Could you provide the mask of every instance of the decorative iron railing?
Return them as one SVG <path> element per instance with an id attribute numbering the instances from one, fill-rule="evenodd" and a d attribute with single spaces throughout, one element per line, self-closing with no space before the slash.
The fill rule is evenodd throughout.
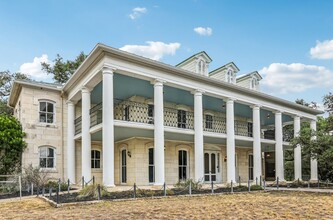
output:
<path id="1" fill-rule="evenodd" d="M 210 116 L 212 117 L 204 117 L 204 131 L 207 131 L 217 133 L 226 133 L 226 119 L 222 117 L 214 116 Z"/>
<path id="2" fill-rule="evenodd" d="M 290 142 L 294 135 L 293 132 L 293 130 L 287 130 L 283 129 L 283 141 L 288 142 Z M 272 129 L 264 131 L 264 133 L 263 138 L 266 139 L 271 140 L 275 140 L 275 129 Z"/>
<path id="3" fill-rule="evenodd" d="M 235 135 L 250 137 L 252 137 L 252 123 L 242 121 L 238 121 L 236 119 L 234 123 L 235 131 Z"/>
<path id="4" fill-rule="evenodd" d="M 81 116 L 79 117 L 74 120 L 75 130 L 75 135 L 79 134 L 80 132 L 81 134 L 82 126 L 82 118 Z"/>
<path id="5" fill-rule="evenodd" d="M 117 120 L 127 121 L 139 123 L 152 124 L 154 123 L 153 116 L 153 105 L 149 105 L 147 104 L 130 101 L 124 100 L 115 99 L 114 115 L 114 119 Z"/>
<path id="6" fill-rule="evenodd" d="M 101 123 L 102 123 L 102 103 L 100 103 L 96 105 L 90 109 L 90 127 L 92 127 Z"/>

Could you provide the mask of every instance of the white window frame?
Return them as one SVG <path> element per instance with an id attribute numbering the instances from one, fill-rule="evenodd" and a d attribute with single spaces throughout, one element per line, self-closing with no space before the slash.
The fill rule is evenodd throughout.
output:
<path id="1" fill-rule="evenodd" d="M 154 184 L 155 182 L 155 157 L 154 159 L 155 150 L 153 146 L 149 147 L 148 148 L 148 152 L 147 150 L 148 158 L 148 180 L 149 184 Z M 149 161 L 149 152 L 151 148 L 153 151 L 153 164 L 150 164 Z M 153 169 L 153 182 L 150 181 L 149 176 L 149 170 L 152 165 Z"/>
<path id="2" fill-rule="evenodd" d="M 190 164 L 190 157 L 189 150 L 185 148 L 182 147 L 177 149 L 177 166 L 178 180 L 181 181 L 185 181 L 180 179 L 179 178 L 179 167 L 181 166 L 186 168 L 186 177 L 185 182 L 188 179 L 190 179 L 190 172 L 189 174 L 190 168 L 189 170 Z M 187 156 L 186 161 L 186 166 L 182 165 L 179 164 L 179 152 L 181 151 L 185 151 Z"/>
<path id="3" fill-rule="evenodd" d="M 48 99 L 42 99 L 38 100 L 38 123 L 43 124 L 49 124 L 51 125 L 56 123 L 56 102 L 53 101 Z M 43 102 L 53 104 L 53 119 L 52 123 L 47 122 L 47 115 L 46 118 L 46 122 L 41 122 L 40 119 L 40 115 L 41 113 L 40 108 L 41 102 Z M 45 112 L 46 115 L 51 113 Z M 47 103 L 46 105 L 46 109 L 47 111 Z"/>
<path id="4" fill-rule="evenodd" d="M 119 153 L 119 168 L 120 184 L 122 185 L 126 185 L 128 180 L 128 157 L 127 159 L 128 150 L 127 145 L 125 145 L 118 150 L 120 150 Z M 126 158 L 126 182 L 121 181 L 123 180 L 122 176 L 123 178 L 122 170 L 123 166 L 122 165 L 122 153 L 124 149 L 126 152 L 125 156 Z"/>
<path id="5" fill-rule="evenodd" d="M 91 162 L 92 160 L 96 161 L 98 159 L 94 158 L 93 157 L 92 151 L 98 151 L 100 154 L 100 158 L 99 159 L 100 163 L 100 167 L 99 168 L 93 167 L 91 165 L 91 169 L 94 170 L 101 170 L 102 168 L 102 154 L 101 150 L 97 149 L 91 149 Z"/>
<path id="6" fill-rule="evenodd" d="M 38 162 L 40 169 L 45 170 L 55 171 L 56 169 L 56 148 L 52 146 L 47 145 L 43 145 L 38 147 Z M 53 150 L 53 167 L 41 167 L 40 164 L 40 160 L 42 159 L 41 156 L 41 150 L 42 148 L 51 149 Z M 46 157 L 48 156 L 44 157 L 42 157 L 48 159 L 51 157 Z M 46 164 L 47 166 L 47 161 Z"/>

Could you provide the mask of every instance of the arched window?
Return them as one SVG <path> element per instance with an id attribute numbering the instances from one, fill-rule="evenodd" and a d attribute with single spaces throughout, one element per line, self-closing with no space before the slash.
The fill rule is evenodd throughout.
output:
<path id="1" fill-rule="evenodd" d="M 227 74 L 226 79 L 227 77 L 226 81 L 229 83 L 234 83 L 234 74 L 232 70 L 230 68 L 227 72 Z"/>
<path id="2" fill-rule="evenodd" d="M 187 175 L 188 158 L 187 151 L 185 150 L 179 150 L 178 153 L 178 158 L 179 174 L 179 181 L 184 181 L 187 179 L 188 173 Z"/>
<path id="3" fill-rule="evenodd" d="M 197 68 L 199 74 L 204 75 L 205 73 L 206 67 L 205 63 L 201 58 L 197 64 L 198 65 Z"/>
<path id="4" fill-rule="evenodd" d="M 257 78 L 253 77 L 251 81 L 251 89 L 257 90 L 258 81 Z"/>
<path id="5" fill-rule="evenodd" d="M 96 169 L 101 168 L 101 152 L 98 150 L 91 150 L 91 168 L 92 168 Z"/>
<path id="6" fill-rule="evenodd" d="M 39 148 L 39 166 L 42 168 L 55 168 L 55 152 L 54 148 L 47 146 L 43 146 Z"/>
<path id="7" fill-rule="evenodd" d="M 54 113 L 55 115 L 54 103 L 50 101 L 41 100 L 43 101 L 39 101 L 39 122 L 52 124 L 53 122 L 54 124 L 54 118 L 55 120 Z"/>

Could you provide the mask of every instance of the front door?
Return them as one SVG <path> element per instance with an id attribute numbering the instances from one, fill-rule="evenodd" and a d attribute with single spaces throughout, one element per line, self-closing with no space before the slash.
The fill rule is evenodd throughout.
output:
<path id="1" fill-rule="evenodd" d="M 205 176 L 204 178 L 205 182 L 220 182 L 221 173 L 220 170 L 220 153 L 213 151 L 205 151 L 204 158 L 204 168 Z"/>

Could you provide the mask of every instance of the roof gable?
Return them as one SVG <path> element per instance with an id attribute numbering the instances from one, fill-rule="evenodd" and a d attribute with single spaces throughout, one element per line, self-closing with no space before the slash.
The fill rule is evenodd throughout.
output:
<path id="1" fill-rule="evenodd" d="M 176 67 L 180 67 L 200 57 L 201 57 L 208 63 L 212 62 L 212 60 L 209 56 L 205 51 L 202 51 L 193 55 L 176 65 Z"/>

